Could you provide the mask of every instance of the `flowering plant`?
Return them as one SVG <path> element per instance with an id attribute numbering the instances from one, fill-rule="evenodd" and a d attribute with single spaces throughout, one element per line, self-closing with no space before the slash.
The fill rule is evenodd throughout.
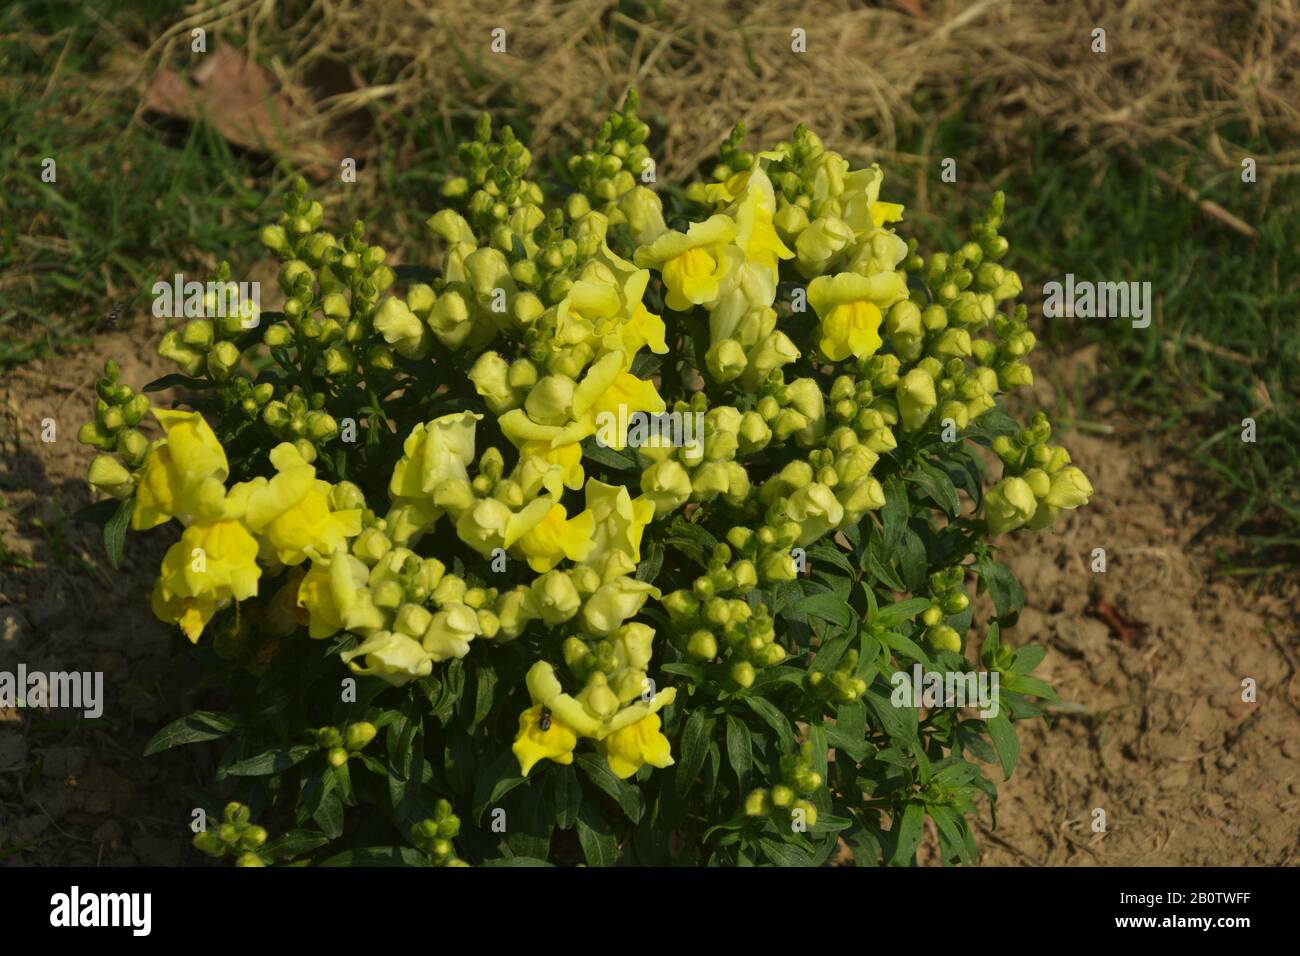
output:
<path id="1" fill-rule="evenodd" d="M 79 437 L 99 450 L 89 480 L 119 502 L 105 528 L 111 558 L 120 556 L 123 535 L 177 520 L 184 530 L 165 555 L 152 603 L 223 675 L 229 702 L 165 727 L 150 749 L 224 738 L 217 776 L 233 799 L 220 826 L 196 834 L 198 848 L 251 865 L 279 862 L 821 864 L 843 839 L 859 864 L 913 862 L 927 815 L 936 823 L 943 861 L 971 861 L 973 799 L 997 791 L 974 758 L 1012 770 L 1018 750 L 1012 720 L 1035 716 L 1051 688 L 1029 675 L 1044 651 L 1001 642 L 1024 597 L 989 542 L 1007 531 L 1045 528 L 1092 491 L 1041 415 L 1021 428 L 1000 408 L 998 396 L 1031 381 L 1024 358 L 1033 346 L 1016 274 L 1003 267 L 1000 193 L 957 250 L 924 258 L 894 231 L 904 209 L 881 198 L 882 170 L 854 168 L 804 127 L 768 152 L 745 152 L 737 126 L 711 179 L 661 202 L 634 94 L 567 166 L 568 185 L 548 190 L 531 178 L 529 149 L 483 117 L 429 225 L 443 248 L 438 269 L 390 265 L 359 222 L 341 237 L 322 228 L 322 210 L 298 181 L 262 242 L 280 258 L 281 309 L 194 319 L 165 335 L 159 350 L 181 369 L 135 393 L 108 363 L 96 415 Z M 970 660 L 972 579 L 993 598 L 979 667 Z M 992 676 L 995 698 L 976 715 L 951 693 Z M 149 391 L 184 388 L 190 411 L 150 408 Z M 919 696 L 927 671 L 948 676 L 947 692 Z M 151 441 L 137 427 L 150 412 L 163 431 Z M 986 489 L 995 457 L 1003 474 Z"/>

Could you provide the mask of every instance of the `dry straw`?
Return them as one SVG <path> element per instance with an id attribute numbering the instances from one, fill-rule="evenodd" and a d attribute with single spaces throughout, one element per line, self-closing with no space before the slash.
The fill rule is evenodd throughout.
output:
<path id="1" fill-rule="evenodd" d="M 1231 139 L 1266 131 L 1279 146 L 1263 171 L 1276 175 L 1300 168 L 1300 17 L 1295 0 L 1134 0 L 1112 3 L 906 0 L 864 8 L 857 2 L 603 2 L 441 0 L 318 0 L 308 3 L 230 0 L 176 25 L 161 45 L 194 22 L 214 22 L 248 36 L 252 51 L 272 52 L 278 71 L 301 77 L 330 60 L 350 65 L 362 89 L 333 98 L 331 116 L 364 105 L 380 113 L 438 109 L 447 123 L 490 106 L 499 116 L 530 125 L 537 149 L 577 138 L 632 85 L 665 130 L 659 168 L 667 178 L 682 179 L 707 161 L 738 116 L 761 143 L 785 138 L 799 121 L 809 121 L 852 158 L 916 158 L 896 155 L 900 126 L 932 123 L 936 114 L 958 107 L 966 88 L 979 93 L 962 107 L 988 123 L 990 146 L 1013 159 L 1020 140 L 1035 125 L 1076 142 L 1081 149 L 1148 151 L 1175 144 L 1222 169 L 1239 163 L 1242 151 Z M 489 46 L 494 28 L 506 30 L 506 53 L 492 53 Z M 792 30 L 806 30 L 807 53 L 792 53 Z M 1093 29 L 1106 29 L 1106 54 L 1092 53 Z"/>

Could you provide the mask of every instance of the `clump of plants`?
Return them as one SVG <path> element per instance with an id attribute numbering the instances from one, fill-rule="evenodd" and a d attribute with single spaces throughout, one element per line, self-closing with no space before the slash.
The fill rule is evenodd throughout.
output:
<path id="1" fill-rule="evenodd" d="M 442 249 L 437 266 L 392 264 L 359 222 L 335 234 L 299 182 L 261 241 L 280 261 L 281 308 L 195 318 L 167 333 L 159 348 L 180 370 L 135 392 L 110 361 L 82 440 L 98 449 L 89 481 L 118 501 L 105 533 L 114 561 L 126 534 L 177 521 L 183 530 L 164 557 L 151 602 L 208 660 L 222 703 L 164 727 L 150 749 L 215 739 L 223 747 L 213 791 L 234 802 L 194 845 L 241 863 L 820 865 L 844 839 L 858 865 L 913 863 L 929 815 L 945 862 L 975 858 L 970 822 L 979 793 L 997 799 L 982 762 L 1011 773 L 1018 751 L 1013 721 L 1036 717 L 1053 692 L 1030 674 L 1044 652 L 1001 641 L 1024 596 L 991 544 L 1002 533 L 1045 529 L 1092 491 L 1041 415 L 1022 427 L 1004 413 L 999 397 L 1032 381 L 1025 358 L 1034 345 L 1003 235 L 1001 193 L 958 248 L 925 256 L 895 231 L 904 209 L 883 199 L 880 167 L 856 169 L 804 127 L 765 152 L 747 152 L 738 126 L 710 177 L 666 204 L 655 189 L 648 130 L 631 98 L 567 164 L 568 182 L 542 185 L 525 144 L 483 118 L 428 225 Z M 916 702 L 916 673 L 997 679 L 997 705 L 979 712 L 948 694 Z M 997 618 L 972 628 L 971 590 L 990 592 Z M 183 408 L 153 407 L 149 393 L 179 386 Z M 148 414 L 162 427 L 153 441 L 138 428 Z"/>

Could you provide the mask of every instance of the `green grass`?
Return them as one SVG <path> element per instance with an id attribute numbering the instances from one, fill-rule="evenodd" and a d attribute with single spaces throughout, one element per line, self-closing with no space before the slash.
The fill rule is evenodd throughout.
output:
<path id="1" fill-rule="evenodd" d="M 87 340 L 88 333 L 119 304 L 129 312 L 149 308 L 151 284 L 177 270 L 203 276 L 231 253 L 256 254 L 256 227 L 283 178 L 264 159 L 236 152 L 202 124 L 182 132 L 159 130 L 131 121 L 138 95 L 104 80 L 99 72 L 112 45 L 121 37 L 143 38 L 178 10 L 178 4 L 136 0 L 123 4 L 15 4 L 0 11 L 0 127 L 13 133 L 0 140 L 6 187 L 0 198 L 0 369 Z M 55 159 L 57 181 L 42 182 L 42 160 Z"/>
<path id="2" fill-rule="evenodd" d="M 1074 274 L 1077 280 L 1150 282 L 1155 303 L 1150 327 L 1139 330 L 1123 319 L 1038 318 L 1039 347 L 1061 353 L 1095 342 L 1101 348 L 1101 371 L 1092 381 L 1059 384 L 1069 395 L 1078 427 L 1089 428 L 1088 401 L 1107 397 L 1119 413 L 1134 418 L 1196 465 L 1205 482 L 1197 505 L 1217 515 L 1209 535 L 1237 543 L 1220 551 L 1222 573 L 1245 575 L 1293 573 L 1300 564 L 1300 328 L 1294 318 L 1300 302 L 1300 194 L 1293 181 L 1241 183 L 1239 170 L 1209 171 L 1168 149 L 1142 162 L 1094 152 L 1086 155 L 1045 134 L 1028 137 L 1020 161 L 1007 170 L 981 146 L 980 133 L 956 119 L 932 129 L 931 155 L 963 157 L 963 169 L 980 171 L 968 198 L 983 201 L 992 190 L 990 179 L 1007 192 L 1007 234 L 1012 244 L 1011 262 L 1026 284 L 1021 300 L 1041 311 L 1043 283 Z M 1259 233 L 1254 241 L 1207 215 L 1198 204 L 1157 179 L 1157 168 L 1181 181 L 1185 164 L 1190 186 L 1252 225 Z M 933 208 L 950 208 L 936 174 L 930 181 L 929 200 Z M 952 222 L 920 224 L 932 237 L 952 242 Z M 1242 442 L 1242 419 L 1256 419 L 1257 441 Z M 1257 157 L 1269 154 L 1269 143 L 1257 140 Z M 905 177 L 894 186 L 908 192 Z"/>

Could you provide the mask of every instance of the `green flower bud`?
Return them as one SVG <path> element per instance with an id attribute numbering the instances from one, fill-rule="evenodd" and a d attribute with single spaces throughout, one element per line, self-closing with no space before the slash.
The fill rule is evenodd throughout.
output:
<path id="1" fill-rule="evenodd" d="M 747 689 L 752 686 L 756 677 L 755 667 L 747 661 L 741 661 L 732 666 L 730 673 L 730 677 L 736 684 L 743 688 Z"/>
<path id="2" fill-rule="evenodd" d="M 744 811 L 747 816 L 758 817 L 766 815 L 769 811 L 769 800 L 767 790 L 757 789 L 747 795 L 744 804 Z"/>
<path id="3" fill-rule="evenodd" d="M 996 536 L 1019 527 L 1032 518 L 1039 504 L 1030 485 L 1022 478 L 1009 476 L 989 489 L 984 498 L 986 518 L 990 534 Z"/>
<path id="4" fill-rule="evenodd" d="M 365 748 L 377 735 L 377 728 L 371 723 L 365 721 L 351 724 L 347 728 L 345 734 L 346 748 L 352 752 L 358 752 Z"/>
<path id="5" fill-rule="evenodd" d="M 934 379 L 922 369 L 918 368 L 909 372 L 901 379 L 897 388 L 897 397 L 904 428 L 909 431 L 916 431 L 922 427 L 937 404 Z"/>
<path id="6" fill-rule="evenodd" d="M 1050 489 L 1044 499 L 1049 506 L 1065 510 L 1076 508 L 1086 504 L 1094 489 L 1086 475 L 1078 467 L 1068 466 L 1056 472 L 1051 478 Z"/>
<path id="7" fill-rule="evenodd" d="M 214 380 L 221 381 L 227 379 L 240 362 L 241 354 L 238 348 L 233 342 L 227 341 L 217 342 L 207 354 L 207 367 Z"/>
<path id="8" fill-rule="evenodd" d="M 687 651 L 689 655 L 699 660 L 710 661 L 716 658 L 718 651 L 717 639 L 709 630 L 698 630 L 691 635 L 688 642 Z"/>
<path id="9" fill-rule="evenodd" d="M 134 468 L 139 466 L 143 461 L 149 447 L 149 440 L 140 432 L 132 428 L 121 431 L 117 436 L 117 450 L 127 464 Z"/>
<path id="10" fill-rule="evenodd" d="M 961 652 L 961 638 L 956 630 L 946 625 L 939 625 L 928 630 L 926 636 L 932 647 L 937 651 Z"/>

